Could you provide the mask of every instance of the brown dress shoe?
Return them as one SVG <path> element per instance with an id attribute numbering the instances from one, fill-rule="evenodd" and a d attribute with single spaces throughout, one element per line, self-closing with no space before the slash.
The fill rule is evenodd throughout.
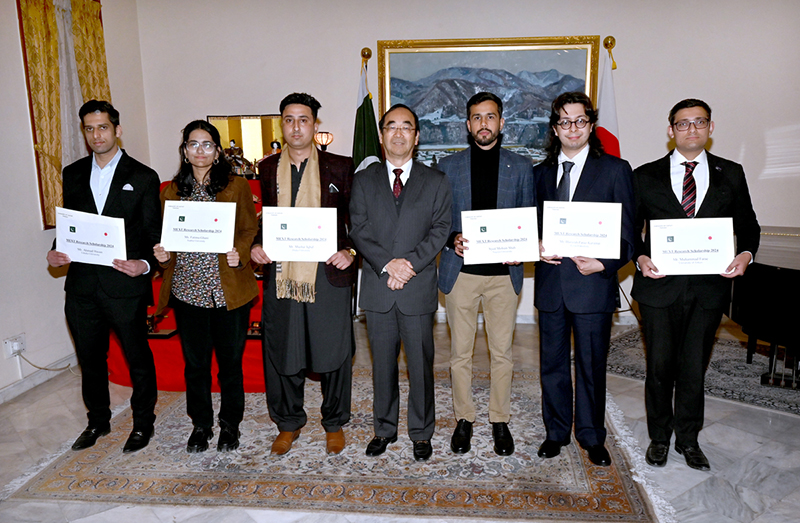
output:
<path id="1" fill-rule="evenodd" d="M 346 444 L 344 434 L 342 428 L 335 432 L 326 432 L 326 446 L 327 454 L 332 455 L 341 453 L 344 448 Z"/>
<path id="2" fill-rule="evenodd" d="M 287 453 L 291 449 L 293 441 L 299 437 L 300 433 L 300 429 L 291 432 L 285 431 L 281 431 L 273 443 L 271 449 L 271 453 L 275 455 L 282 455 Z"/>

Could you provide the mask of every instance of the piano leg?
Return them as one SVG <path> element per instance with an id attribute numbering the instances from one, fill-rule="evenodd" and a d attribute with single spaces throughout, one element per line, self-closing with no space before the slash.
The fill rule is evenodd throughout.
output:
<path id="1" fill-rule="evenodd" d="M 755 352 L 757 345 L 757 338 L 754 336 L 748 336 L 747 349 L 747 356 L 746 360 L 747 364 L 752 364 L 753 360 L 753 356 Z"/>

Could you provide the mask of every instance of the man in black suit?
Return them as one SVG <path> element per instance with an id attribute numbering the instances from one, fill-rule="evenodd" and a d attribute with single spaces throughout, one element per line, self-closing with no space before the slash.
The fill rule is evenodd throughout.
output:
<path id="1" fill-rule="evenodd" d="M 743 274 L 759 247 L 760 228 L 753 209 L 745 176 L 742 166 L 706 152 L 705 147 L 714 129 L 710 106 L 701 100 L 687 99 L 675 105 L 669 113 L 668 136 L 675 140 L 676 148 L 664 157 L 636 169 L 634 179 L 636 202 L 636 247 L 635 258 L 639 270 L 635 273 L 632 295 L 639 303 L 647 351 L 646 400 L 648 430 L 651 442 L 646 452 L 646 462 L 655 466 L 666 465 L 672 432 L 676 435 L 675 450 L 685 458 L 688 466 L 700 470 L 709 470 L 710 466 L 698 443 L 698 436 L 704 421 L 704 376 L 721 318 L 730 301 L 732 278 Z M 688 219 L 695 218 L 732 217 L 737 255 L 721 275 L 683 275 L 667 276 L 658 272 L 650 257 L 650 220 L 669 219 Z M 641 232 L 646 226 L 646 238 L 642 240 Z"/>
<path id="2" fill-rule="evenodd" d="M 534 303 L 539 312 L 541 377 L 543 401 L 543 416 L 547 435 L 538 452 L 539 457 L 551 458 L 557 456 L 563 446 L 569 443 L 573 425 L 573 389 L 570 358 L 570 338 L 574 336 L 575 382 L 574 403 L 574 423 L 576 440 L 586 451 L 591 462 L 600 466 L 610 466 L 610 456 L 604 445 L 605 437 L 606 359 L 610 341 L 610 330 L 617 299 L 617 271 L 631 259 L 634 247 L 633 231 L 634 203 L 631 168 L 627 162 L 604 153 L 594 127 L 598 117 L 589 97 L 580 92 L 563 93 L 553 101 L 550 119 L 550 140 L 547 159 L 534 168 L 540 228 L 544 201 L 571 201 L 620 203 L 622 207 L 620 254 L 619 259 L 598 259 L 579 256 L 564 259 L 559 256 L 544 256 L 536 268 Z"/>
<path id="3" fill-rule="evenodd" d="M 251 250 L 251 259 L 264 265 L 263 319 L 264 329 L 263 350 L 268 408 L 280 432 L 270 449 L 273 454 L 280 455 L 287 453 L 308 419 L 303 404 L 303 392 L 307 371 L 320 374 L 323 399 L 321 407 L 323 426 L 326 432 L 326 449 L 328 454 L 339 454 L 346 444 L 342 426 L 350 420 L 351 406 L 352 359 L 354 345 L 351 312 L 352 285 L 358 268 L 353 263 L 356 253 L 348 236 L 350 191 L 354 169 L 352 159 L 317 150 L 313 138 L 318 128 L 317 113 L 321 105 L 315 98 L 305 93 L 291 93 L 280 102 L 281 126 L 286 145 L 281 154 L 269 156 L 259 163 L 263 205 L 286 207 L 331 207 L 337 209 L 338 250 L 324 262 L 280 262 L 274 271 L 269 270 L 273 261 L 257 239 Z"/>
<path id="4" fill-rule="evenodd" d="M 433 317 L 438 307 L 436 256 L 443 247 L 450 230 L 452 201 L 449 182 L 444 174 L 413 160 L 414 150 L 419 138 L 419 122 L 416 114 L 405 105 L 397 104 L 388 110 L 379 123 L 386 161 L 372 164 L 355 176 L 350 207 L 352 223 L 351 236 L 365 261 L 362 273 L 360 305 L 366 312 L 368 332 L 373 357 L 374 413 L 375 436 L 366 448 L 367 456 L 379 456 L 397 437 L 399 407 L 398 358 L 402 339 L 408 364 L 409 384 L 408 413 L 408 430 L 415 460 L 427 460 L 432 454 L 431 438 L 435 429 L 433 363 L 434 352 Z"/>
<path id="5" fill-rule="evenodd" d="M 133 452 L 145 447 L 153 434 L 157 394 L 155 366 L 147 338 L 146 307 L 152 302 L 151 267 L 156 267 L 152 247 L 160 241 L 161 217 L 159 194 L 159 179 L 155 171 L 133 159 L 118 147 L 117 140 L 122 134 L 118 112 L 109 102 L 92 100 L 83 105 L 79 112 L 85 139 L 93 154 L 75 162 L 63 169 L 63 198 L 64 208 L 124 219 L 127 260 L 113 260 L 113 267 L 72 262 L 69 256 L 54 249 L 47 253 L 48 264 L 55 267 L 70 264 L 65 284 L 65 312 L 82 372 L 82 396 L 88 411 L 88 426 L 72 446 L 75 451 L 93 446 L 98 438 L 109 433 L 111 418 L 107 362 L 110 328 L 116 332 L 128 364 L 133 388 L 131 403 L 133 414 L 133 429 L 124 447 L 124 452 Z"/>

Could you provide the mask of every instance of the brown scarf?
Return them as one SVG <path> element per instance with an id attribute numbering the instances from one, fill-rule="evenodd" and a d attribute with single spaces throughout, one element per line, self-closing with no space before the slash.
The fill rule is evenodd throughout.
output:
<path id="1" fill-rule="evenodd" d="M 289 298 L 300 302 L 315 303 L 315 285 L 318 262 L 281 262 L 280 271 L 276 271 L 276 294 L 278 299 Z M 311 153 L 306 164 L 296 198 L 294 207 L 321 207 L 320 173 L 318 156 L 316 148 L 312 147 Z M 277 169 L 278 207 L 291 207 L 292 188 L 291 169 L 292 164 L 287 148 L 281 154 Z"/>

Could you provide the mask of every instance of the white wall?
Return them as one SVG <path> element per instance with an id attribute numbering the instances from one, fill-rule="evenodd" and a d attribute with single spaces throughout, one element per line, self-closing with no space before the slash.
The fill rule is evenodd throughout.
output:
<path id="1" fill-rule="evenodd" d="M 614 55 L 619 66 L 614 75 L 623 155 L 634 167 L 667 153 L 666 118 L 670 106 L 684 97 L 700 97 L 712 104 L 716 126 L 712 152 L 744 164 L 758 217 L 763 225 L 800 226 L 800 207 L 795 202 L 800 191 L 800 97 L 795 92 L 800 82 L 800 46 L 796 36 L 800 21 L 800 7 L 795 0 L 752 1 L 748 0 L 605 0 L 562 2 L 511 0 L 493 3 L 473 0 L 410 0 L 400 3 L 352 0 L 334 2 L 239 0 L 232 2 L 205 0 L 103 0 L 103 13 L 112 97 L 122 114 L 124 145 L 133 156 L 148 162 L 167 180 L 177 168 L 179 131 L 188 121 L 211 114 L 256 114 L 277 112 L 280 98 L 293 91 L 307 91 L 322 101 L 321 125 L 336 136 L 331 152 L 350 154 L 361 50 L 365 46 L 376 52 L 377 39 L 476 38 L 597 34 L 618 39 Z M 0 195 L 2 239 L 7 247 L 0 258 L 0 339 L 25 331 L 29 337 L 28 353 L 40 363 L 55 362 L 73 351 L 63 321 L 63 278 L 52 278 L 43 259 L 54 234 L 41 229 L 15 1 L 0 0 L 2 126 L 0 137 L 7 190 Z M 18 378 L 15 360 L 0 360 L 0 389 Z M 519 313 L 532 313 L 531 281 L 528 277 Z M 370 85 L 377 99 L 377 57 L 370 61 Z"/>

